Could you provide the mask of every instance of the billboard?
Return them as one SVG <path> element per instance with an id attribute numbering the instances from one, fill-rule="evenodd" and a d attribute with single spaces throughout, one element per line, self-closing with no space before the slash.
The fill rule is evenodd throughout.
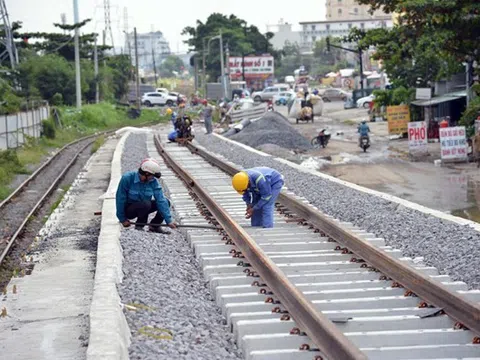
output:
<path id="1" fill-rule="evenodd" d="M 399 105 L 397 106 L 387 106 L 387 112 L 388 130 L 390 135 L 408 133 L 408 124 L 410 121 L 410 114 L 408 105 Z"/>
<path id="2" fill-rule="evenodd" d="M 410 153 L 419 152 L 426 152 L 427 150 L 428 142 L 427 125 L 425 121 L 419 122 L 408 122 L 408 129 L 409 149 Z"/>
<path id="3" fill-rule="evenodd" d="M 467 160 L 467 150 L 466 131 L 465 126 L 460 126 L 456 127 L 439 128 L 440 135 L 441 151 L 441 156 L 442 160 Z"/>
<path id="4" fill-rule="evenodd" d="M 264 56 L 248 56 L 244 58 L 245 78 L 267 78 L 273 76 L 274 72 L 274 60 L 273 56 L 266 55 Z M 242 68 L 242 57 L 229 57 L 230 77 L 241 77 L 243 69 Z"/>

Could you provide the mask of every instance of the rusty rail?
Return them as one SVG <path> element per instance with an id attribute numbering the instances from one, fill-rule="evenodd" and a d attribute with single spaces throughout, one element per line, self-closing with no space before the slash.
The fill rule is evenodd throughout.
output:
<path id="1" fill-rule="evenodd" d="M 400 261 L 390 256 L 382 250 L 364 241 L 355 234 L 347 229 L 340 227 L 330 219 L 319 212 L 307 206 L 290 195 L 281 192 L 278 201 L 283 205 L 294 212 L 306 221 L 327 234 L 336 241 L 363 259 L 373 267 L 411 291 L 429 304 L 443 309 L 446 314 L 476 334 L 480 336 L 480 305 L 475 303 L 448 289 L 440 283 L 426 276 Z M 241 170 L 219 159 L 204 149 L 190 143 L 186 145 L 191 151 L 199 155 L 215 166 L 232 175 Z"/>
<path id="2" fill-rule="evenodd" d="M 188 171 L 184 169 L 174 161 L 161 145 L 159 137 L 155 135 L 155 146 L 166 162 L 191 188 L 220 224 L 241 251 L 251 265 L 280 300 L 295 321 L 317 346 L 324 355 L 330 359 L 355 360 L 363 360 L 368 359 L 331 321 L 315 308 L 313 304 L 289 281 L 283 273 L 269 258 L 244 229 L 233 220 L 228 214 L 208 193 L 201 185 L 196 183 Z"/>

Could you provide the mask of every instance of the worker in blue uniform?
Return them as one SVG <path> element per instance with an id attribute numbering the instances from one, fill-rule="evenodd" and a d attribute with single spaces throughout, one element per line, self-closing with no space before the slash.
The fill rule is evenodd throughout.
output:
<path id="1" fill-rule="evenodd" d="M 153 232 L 164 233 L 170 233 L 161 229 L 160 224 L 164 221 L 171 228 L 176 228 L 170 212 L 170 202 L 164 195 L 161 187 L 157 179 L 161 177 L 160 166 L 154 159 L 149 158 L 142 161 L 138 170 L 125 173 L 122 177 L 119 183 L 116 194 L 116 214 L 118 219 L 125 228 L 131 226 L 130 219 L 136 218 L 138 223 L 147 224 L 149 214 L 156 212 L 155 216 L 150 223 L 149 230 Z M 134 229 L 143 230 L 144 225 L 136 225 Z"/>
<path id="2" fill-rule="evenodd" d="M 274 224 L 274 206 L 277 198 L 284 184 L 284 177 L 276 170 L 266 167 L 257 167 L 238 172 L 232 179 L 232 186 L 239 194 L 243 195 L 243 200 L 247 203 L 246 218 L 251 220 L 251 225 L 257 227 L 272 228 Z"/>

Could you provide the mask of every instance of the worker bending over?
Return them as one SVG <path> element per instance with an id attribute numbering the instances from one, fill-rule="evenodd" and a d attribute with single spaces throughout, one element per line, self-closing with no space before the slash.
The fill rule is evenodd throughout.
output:
<path id="1" fill-rule="evenodd" d="M 131 171 L 124 174 L 121 179 L 116 194 L 116 205 L 117 217 L 124 227 L 129 227 L 131 224 L 129 219 L 137 218 L 137 222 L 146 224 L 150 213 L 156 212 L 155 217 L 151 220 L 150 224 L 160 224 L 165 220 L 166 224 L 171 228 L 176 228 L 170 212 L 170 202 L 164 195 L 158 180 L 161 176 L 160 170 L 161 168 L 156 160 L 148 158 L 141 162 L 138 171 Z M 168 234 L 169 232 L 163 231 L 159 225 L 150 225 L 149 230 L 153 232 L 164 233 Z M 134 229 L 143 230 L 144 225 L 136 225 Z"/>
<path id="2" fill-rule="evenodd" d="M 246 218 L 251 218 L 251 225 L 257 227 L 272 228 L 274 224 L 274 206 L 277 198 L 284 184 L 284 177 L 276 170 L 266 167 L 256 167 L 237 173 L 232 180 L 232 184 L 234 188 L 239 194 L 243 195 L 243 200 L 247 203 Z"/>

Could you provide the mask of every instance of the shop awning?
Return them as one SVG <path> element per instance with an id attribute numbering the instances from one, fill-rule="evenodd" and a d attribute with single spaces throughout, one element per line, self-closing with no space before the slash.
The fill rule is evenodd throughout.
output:
<path id="1" fill-rule="evenodd" d="M 411 104 L 413 105 L 425 107 L 430 106 L 434 106 L 438 104 L 447 102 L 459 99 L 466 97 L 466 91 L 457 91 L 459 92 L 445 94 L 441 96 L 435 97 L 429 100 L 417 100 L 412 102 Z"/>

